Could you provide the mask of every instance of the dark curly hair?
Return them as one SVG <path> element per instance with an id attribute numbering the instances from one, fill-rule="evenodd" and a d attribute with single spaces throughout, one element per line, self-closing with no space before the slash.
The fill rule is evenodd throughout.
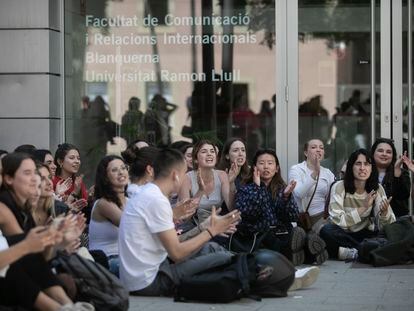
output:
<path id="1" fill-rule="evenodd" d="M 371 155 L 368 150 L 364 149 L 358 149 L 351 154 L 348 160 L 346 169 L 344 177 L 344 185 L 346 193 L 354 194 L 356 190 L 354 182 L 355 178 L 353 172 L 353 167 L 359 155 L 365 156 L 367 162 L 371 164 L 372 168 L 371 173 L 365 184 L 365 189 L 368 193 L 375 189 L 375 191 L 379 188 L 378 179 L 378 171 L 374 161 Z"/>
<path id="2" fill-rule="evenodd" d="M 117 159 L 125 163 L 121 157 L 114 155 L 109 155 L 102 158 L 97 167 L 96 175 L 95 180 L 95 200 L 102 198 L 104 198 L 109 201 L 115 203 L 121 209 L 122 204 L 115 190 L 114 190 L 108 177 L 107 168 L 110 162 Z M 127 187 L 125 186 L 125 192 Z"/>
<path id="3" fill-rule="evenodd" d="M 62 171 L 60 164 L 59 166 L 58 160 L 59 160 L 63 161 L 65 157 L 70 150 L 76 150 L 79 154 L 80 156 L 80 152 L 79 150 L 75 145 L 68 143 L 58 144 L 58 148 L 55 153 L 54 161 L 56 166 L 57 166 L 56 171 L 56 176 L 60 176 L 60 175 Z"/>

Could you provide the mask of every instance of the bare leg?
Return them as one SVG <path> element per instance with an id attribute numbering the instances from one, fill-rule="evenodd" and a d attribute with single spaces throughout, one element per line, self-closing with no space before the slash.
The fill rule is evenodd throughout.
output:
<path id="1" fill-rule="evenodd" d="M 67 304 L 71 304 L 73 303 L 69 297 L 67 295 L 61 286 L 53 286 L 44 290 L 49 297 L 50 295 L 50 297 L 58 302 L 63 305 Z"/>
<path id="2" fill-rule="evenodd" d="M 47 295 L 42 292 L 40 292 L 35 301 L 34 305 L 35 309 L 45 311 L 56 311 L 60 309 L 61 305 L 57 302 L 51 298 Z"/>

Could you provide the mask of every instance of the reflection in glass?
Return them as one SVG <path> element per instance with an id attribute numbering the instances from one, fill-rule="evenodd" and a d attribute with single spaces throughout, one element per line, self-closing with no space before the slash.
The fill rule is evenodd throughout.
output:
<path id="1" fill-rule="evenodd" d="M 370 68 L 371 46 L 370 42 L 371 32 L 371 24 L 370 20 L 371 0 L 349 1 L 321 1 L 299 0 L 299 7 L 299 154 L 299 158 L 303 159 L 303 144 L 311 138 L 319 138 L 325 143 L 326 157 L 324 165 L 336 173 L 351 152 L 357 148 L 370 148 L 371 140 L 371 73 Z M 379 102 L 377 112 L 379 114 Z"/>
<path id="2" fill-rule="evenodd" d="M 274 33 L 275 5 L 273 1 L 218 1 L 129 0 L 119 1 L 80 1 L 70 0 L 65 2 L 65 92 L 66 140 L 78 145 L 85 160 L 83 167 L 88 184 L 92 182 L 96 163 L 107 153 L 119 153 L 134 139 L 143 139 L 154 145 L 164 146 L 178 140 L 196 140 L 202 137 L 212 138 L 220 145 L 230 136 L 240 136 L 246 143 L 249 154 L 254 153 L 259 146 L 274 147 L 275 143 L 275 38 Z M 89 104 L 82 104 L 82 97 L 89 97 Z"/>

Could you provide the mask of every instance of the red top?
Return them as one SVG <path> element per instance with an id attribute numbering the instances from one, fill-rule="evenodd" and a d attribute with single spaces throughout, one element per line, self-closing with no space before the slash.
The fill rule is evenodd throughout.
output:
<path id="1" fill-rule="evenodd" d="M 88 195 L 87 190 L 85 185 L 82 180 L 80 187 L 81 185 L 81 198 L 86 200 L 88 199 Z M 69 195 L 74 191 L 75 185 L 75 178 L 73 175 L 72 180 L 72 184 L 70 188 L 63 194 L 65 195 Z M 56 186 L 60 180 L 64 179 L 58 176 L 54 176 L 53 179 L 53 189 L 56 190 Z"/>

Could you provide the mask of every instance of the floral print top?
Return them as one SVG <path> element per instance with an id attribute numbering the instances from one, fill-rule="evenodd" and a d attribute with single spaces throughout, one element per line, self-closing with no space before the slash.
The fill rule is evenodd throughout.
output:
<path id="1" fill-rule="evenodd" d="M 289 231 L 293 228 L 291 222 L 296 222 L 298 218 L 298 207 L 292 195 L 287 198 L 284 198 L 283 189 L 279 191 L 275 199 L 273 199 L 270 191 L 263 183 L 259 186 L 254 183 L 250 183 L 239 188 L 236 194 L 235 203 L 235 208 L 241 212 L 241 221 L 237 229 L 243 232 L 265 232 L 274 227 L 276 231 Z"/>

